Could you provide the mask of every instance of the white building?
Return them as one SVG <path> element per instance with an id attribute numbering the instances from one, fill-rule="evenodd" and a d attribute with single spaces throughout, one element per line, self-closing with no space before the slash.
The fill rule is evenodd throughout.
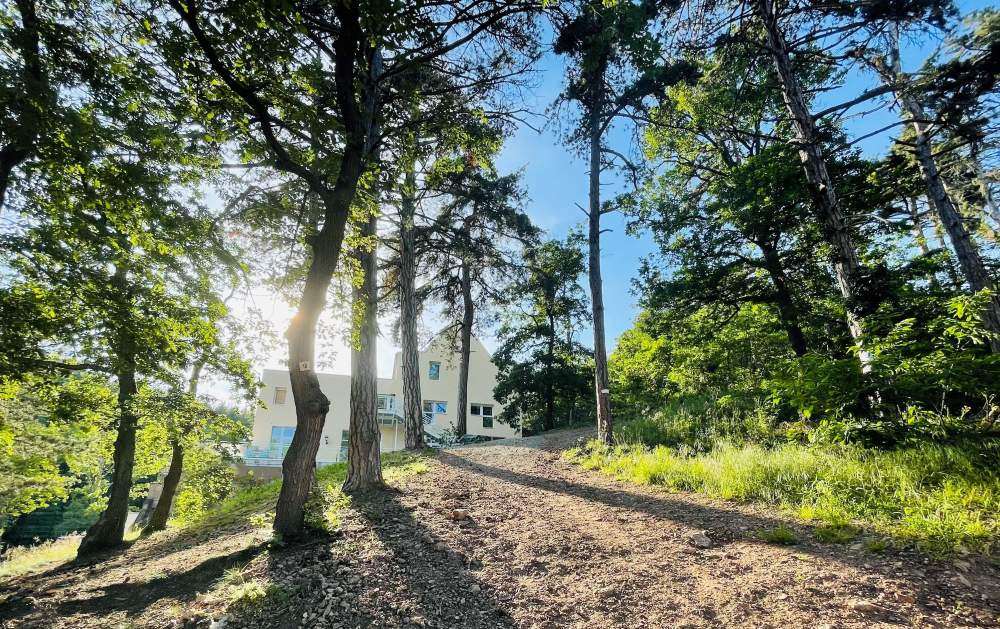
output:
<path id="1" fill-rule="evenodd" d="M 243 453 L 246 463 L 250 467 L 279 467 L 295 431 L 296 417 L 287 370 L 266 369 L 263 374 L 262 405 L 256 412 L 252 440 Z M 456 424 L 457 416 L 459 354 L 452 350 L 449 340 L 439 336 L 420 354 L 419 365 L 424 430 L 436 437 Z M 479 340 L 473 337 L 471 346 L 466 434 L 500 438 L 519 436 L 520 432 L 496 420 L 502 407 L 492 398 L 498 372 L 489 353 Z M 350 410 L 350 375 L 318 373 L 321 390 L 331 401 L 317 457 L 317 464 L 326 464 L 345 460 L 347 451 Z M 392 451 L 404 448 L 403 395 L 400 355 L 397 351 L 394 360 L 392 378 L 378 378 L 379 408 L 382 451 Z"/>

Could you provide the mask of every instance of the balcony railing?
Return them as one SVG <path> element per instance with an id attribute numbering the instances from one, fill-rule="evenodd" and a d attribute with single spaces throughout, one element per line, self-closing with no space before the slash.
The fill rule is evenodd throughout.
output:
<path id="1" fill-rule="evenodd" d="M 264 448 L 250 445 L 247 445 L 243 454 L 244 461 L 247 465 L 256 466 L 281 466 L 283 460 L 289 446 L 287 445 Z"/>

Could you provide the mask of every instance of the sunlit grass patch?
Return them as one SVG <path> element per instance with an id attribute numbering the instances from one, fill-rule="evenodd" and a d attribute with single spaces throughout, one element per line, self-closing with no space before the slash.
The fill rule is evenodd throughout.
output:
<path id="1" fill-rule="evenodd" d="M 983 462 L 974 447 L 927 443 L 894 450 L 878 450 L 857 445 L 824 445 L 787 442 L 769 447 L 753 443 L 735 444 L 720 440 L 707 452 L 695 452 L 687 448 L 623 443 L 612 448 L 595 441 L 585 447 L 565 451 L 564 458 L 631 482 L 696 492 L 731 500 L 768 503 L 817 525 L 816 538 L 841 544 L 854 539 L 866 528 L 887 537 L 895 545 L 915 545 L 936 553 L 967 549 L 989 554 L 1000 538 L 1000 472 Z"/>
<path id="2" fill-rule="evenodd" d="M 0 557 L 0 577 L 13 576 L 36 571 L 70 561 L 74 559 L 79 545 L 83 535 L 73 535 L 27 547 L 13 547 Z"/>

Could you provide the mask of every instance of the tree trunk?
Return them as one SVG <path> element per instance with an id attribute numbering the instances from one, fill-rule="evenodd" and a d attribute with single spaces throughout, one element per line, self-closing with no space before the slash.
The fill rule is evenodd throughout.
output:
<path id="1" fill-rule="evenodd" d="M 797 309 L 794 302 L 780 258 L 775 248 L 766 243 L 758 244 L 763 254 L 765 266 L 775 290 L 775 302 L 779 312 L 779 316 L 793 350 L 797 357 L 804 356 L 808 351 L 805 335 L 802 331 Z"/>
<path id="2" fill-rule="evenodd" d="M 966 280 L 973 291 L 995 290 L 993 281 L 983 261 L 977 246 L 947 191 L 937 168 L 925 123 L 920 122 L 926 118 L 923 109 L 912 97 L 905 94 L 897 94 L 911 119 L 916 134 L 915 153 L 928 193 L 928 197 L 939 217 L 948 235 Z M 1000 334 L 1000 295 L 994 294 L 982 315 L 984 328 L 996 334 Z M 993 353 L 1000 353 L 1000 339 L 995 338 L 989 342 Z"/>
<path id="3" fill-rule="evenodd" d="M 380 431 L 377 413 L 377 250 L 373 248 L 369 250 L 362 249 L 358 254 L 359 263 L 364 275 L 362 285 L 353 289 L 354 305 L 363 309 L 358 337 L 352 346 L 352 359 L 349 438 L 347 473 L 343 488 L 346 493 L 362 492 L 383 487 L 380 456 Z M 362 237 L 373 240 L 377 233 L 377 216 L 373 214 L 362 227 Z"/>
<path id="4" fill-rule="evenodd" d="M 162 490 L 153 513 L 142 533 L 147 534 L 165 529 L 171 512 L 174 499 L 182 476 L 185 452 L 182 441 L 186 433 L 175 436 L 171 441 L 172 451 L 171 459 L 167 473 L 164 478 Z M 194 364 L 188 386 L 188 395 L 196 398 L 200 379 L 200 375 L 205 364 L 203 360 Z"/>
<path id="5" fill-rule="evenodd" d="M 335 3 L 334 10 L 343 25 L 334 45 L 336 61 L 334 69 L 337 101 L 345 126 L 345 143 L 337 178 L 332 192 L 322 185 L 310 183 L 312 190 L 323 200 L 325 212 L 323 228 L 312 238 L 312 257 L 298 309 L 287 330 L 290 381 L 296 413 L 296 430 L 282 464 L 283 479 L 275 511 L 274 530 L 282 539 L 293 540 L 302 536 L 304 527 L 304 508 L 312 486 L 316 458 L 330 401 L 322 392 L 315 371 L 315 341 L 318 319 L 325 305 L 326 295 L 340 256 L 348 217 L 356 196 L 358 182 L 364 170 L 371 130 L 374 124 L 374 110 L 362 113 L 356 102 L 356 48 L 364 40 L 357 3 Z M 371 74 L 380 71 L 373 62 Z"/>
<path id="6" fill-rule="evenodd" d="M 417 333 L 415 221 L 415 191 L 416 183 L 415 166 L 411 161 L 406 171 L 400 206 L 400 263 L 399 278 L 401 357 L 405 435 L 405 447 L 409 450 L 425 448 L 422 416 L 422 404 L 419 374 L 419 351 Z"/>
<path id="7" fill-rule="evenodd" d="M 172 455 L 168 470 L 163 482 L 162 492 L 149 522 L 143 531 L 144 534 L 164 530 L 167 524 L 176 492 L 178 488 L 183 470 L 184 454 L 184 449 L 179 440 L 175 439 L 171 441 Z"/>
<path id="8" fill-rule="evenodd" d="M 862 348 L 859 357 L 864 372 L 871 370 L 871 355 L 863 346 L 863 320 L 857 310 L 858 304 L 863 296 L 858 284 L 862 277 L 863 271 L 855 245 L 839 205 L 820 144 L 820 137 L 797 78 L 793 72 L 787 47 L 770 0 L 758 0 L 757 7 L 766 32 L 768 45 L 780 82 L 784 101 L 795 126 L 801 162 L 812 193 L 814 203 L 822 220 L 825 238 L 831 246 L 834 268 L 838 286 L 845 302 L 848 326 L 853 339 Z"/>
<path id="9" fill-rule="evenodd" d="M 543 424 L 545 430 L 552 430 L 555 426 L 555 410 L 553 369 L 555 356 L 555 339 L 556 331 L 554 319 L 550 311 L 548 318 L 549 322 L 549 331 L 546 352 L 546 374 L 544 386 L 545 396 L 545 412 Z"/>
<path id="10" fill-rule="evenodd" d="M 609 380 L 605 331 L 603 293 L 600 258 L 601 211 L 600 190 L 601 160 L 601 115 L 603 98 L 595 96 L 590 104 L 589 117 L 589 129 L 590 151 L 588 230 L 589 252 L 589 282 L 592 306 L 592 324 L 594 336 L 595 386 L 598 438 L 605 443 L 610 445 L 613 437 L 613 422 L 611 412 L 609 394 Z"/>
<path id="11" fill-rule="evenodd" d="M 135 456 L 137 427 L 139 419 L 131 404 L 137 392 L 136 373 L 136 348 L 131 333 L 124 326 L 118 331 L 117 348 L 117 367 L 119 419 L 113 453 L 113 469 L 108 504 L 96 522 L 87 530 L 78 550 L 78 558 L 120 546 L 123 542 L 128 515 L 128 510 Z M 127 292 L 127 276 L 124 265 L 120 264 L 111 282 L 124 294 Z"/>
<path id="12" fill-rule="evenodd" d="M 467 433 L 467 415 L 469 407 L 468 392 L 469 370 L 471 350 L 471 338 L 474 321 L 474 304 L 472 298 L 471 276 L 468 263 L 464 258 L 461 267 L 461 278 L 463 301 L 463 318 L 461 328 L 459 381 L 458 386 L 458 401 L 456 434 L 460 437 Z"/>
<path id="13" fill-rule="evenodd" d="M 40 26 L 36 11 L 36 3 L 32 0 L 15 0 L 22 26 L 12 43 L 22 55 L 24 65 L 21 74 L 21 82 L 15 98 L 15 112 L 18 118 L 16 123 L 6 128 L 9 143 L 0 148 L 0 212 L 2 212 L 13 170 L 33 153 L 44 122 L 45 111 L 53 98 L 42 62 L 40 40 Z"/>

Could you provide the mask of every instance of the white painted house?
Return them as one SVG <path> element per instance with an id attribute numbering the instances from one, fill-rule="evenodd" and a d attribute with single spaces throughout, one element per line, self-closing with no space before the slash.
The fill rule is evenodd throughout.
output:
<path id="1" fill-rule="evenodd" d="M 252 441 L 244 450 L 244 460 L 249 467 L 279 467 L 295 431 L 296 417 L 287 370 L 266 369 L 263 374 L 262 406 L 256 411 Z M 448 340 L 439 336 L 420 354 L 419 365 L 424 427 L 426 432 L 436 436 L 453 427 L 457 419 L 459 356 Z M 493 399 L 493 390 L 496 384 L 497 370 L 489 353 L 479 340 L 473 337 L 471 346 L 467 422 L 467 434 L 501 438 L 519 436 L 520 431 L 496 420 L 502 407 Z M 350 409 L 350 375 L 318 373 L 321 390 L 331 401 L 317 457 L 317 464 L 326 464 L 345 460 L 347 451 Z M 392 451 L 404 448 L 403 395 L 400 355 L 396 352 L 391 379 L 378 378 L 379 412 L 382 451 Z"/>

